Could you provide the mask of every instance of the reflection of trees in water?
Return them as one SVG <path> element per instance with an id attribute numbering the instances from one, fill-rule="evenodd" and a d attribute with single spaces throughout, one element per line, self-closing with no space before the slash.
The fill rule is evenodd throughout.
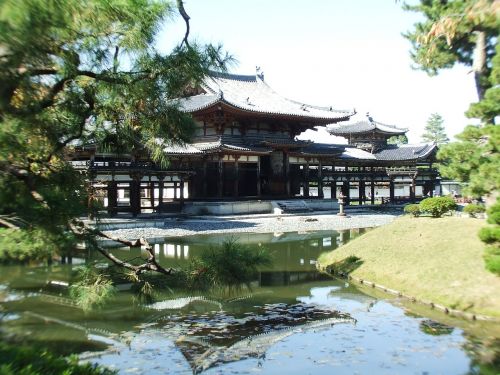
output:
<path id="1" fill-rule="evenodd" d="M 452 333 L 454 329 L 453 327 L 438 322 L 430 319 L 425 319 L 427 320 L 422 320 L 419 325 L 420 330 L 425 333 L 431 335 L 435 336 L 442 335 L 447 335 Z"/>
<path id="2" fill-rule="evenodd" d="M 498 375 L 500 372 L 500 338 L 496 337 L 483 338 L 478 338 L 466 335 L 468 339 L 466 343 L 465 348 L 468 352 L 472 353 L 470 367 L 470 373 L 473 374 Z"/>

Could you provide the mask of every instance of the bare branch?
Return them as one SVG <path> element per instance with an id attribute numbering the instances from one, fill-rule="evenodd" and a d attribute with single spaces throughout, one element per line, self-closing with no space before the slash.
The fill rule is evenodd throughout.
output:
<path id="1" fill-rule="evenodd" d="M 21 227 L 12 222 L 11 218 L 8 216 L 4 215 L 0 215 L 0 226 L 2 226 L 6 227 L 10 229 L 14 229 L 17 230 Z"/>
<path id="2" fill-rule="evenodd" d="M 40 106 L 42 110 L 49 107 L 53 105 L 55 101 L 57 94 L 63 90 L 66 83 L 68 81 L 74 78 L 75 77 L 65 77 L 54 84 L 54 85 L 47 96 L 40 102 Z"/>
<path id="3" fill-rule="evenodd" d="M 38 193 L 35 187 L 35 184 L 33 180 L 33 175 L 27 170 L 13 165 L 9 163 L 4 161 L 0 161 L 0 170 L 10 174 L 14 176 L 25 183 L 29 190 L 32 197 L 38 202 L 45 208 L 49 208 L 48 204 L 40 193 Z"/>
<path id="4" fill-rule="evenodd" d="M 159 264 L 156 259 L 153 248 L 145 238 L 141 238 L 134 240 L 130 240 L 110 235 L 96 228 L 92 228 L 90 227 L 82 221 L 76 219 L 75 223 L 69 223 L 70 228 L 75 234 L 80 235 L 88 234 L 95 235 L 132 247 L 137 247 L 139 246 L 148 252 L 148 258 L 145 263 L 138 265 L 134 265 L 118 258 L 100 246 L 96 245 L 96 249 L 104 256 L 115 264 L 117 265 L 133 271 L 137 274 L 147 271 L 154 271 L 166 275 L 170 275 L 176 270 L 172 268 L 166 269 Z"/>
<path id="5" fill-rule="evenodd" d="M 190 31 L 190 26 L 189 22 L 190 18 L 186 11 L 184 7 L 183 0 L 177 0 L 177 7 L 180 13 L 186 24 L 186 30 L 185 35 L 181 44 L 185 44 L 188 48 L 190 48 L 189 41 L 188 43 L 188 38 Z"/>

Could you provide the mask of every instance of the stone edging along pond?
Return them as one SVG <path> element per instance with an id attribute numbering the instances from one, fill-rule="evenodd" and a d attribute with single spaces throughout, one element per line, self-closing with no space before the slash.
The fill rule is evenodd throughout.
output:
<path id="1" fill-rule="evenodd" d="M 399 297 L 404 298 L 414 303 L 418 303 L 452 316 L 473 320 L 477 320 L 495 322 L 500 322 L 500 319 L 480 314 L 469 313 L 465 311 L 450 308 L 430 301 L 418 299 L 414 297 L 396 290 L 386 287 L 382 285 L 353 276 L 347 274 L 346 278 L 350 281 L 366 286 L 369 286 L 381 290 L 386 293 L 393 295 L 397 295 Z M 332 274 L 327 271 L 325 267 L 318 263 L 316 263 L 319 271 L 332 276 Z"/>

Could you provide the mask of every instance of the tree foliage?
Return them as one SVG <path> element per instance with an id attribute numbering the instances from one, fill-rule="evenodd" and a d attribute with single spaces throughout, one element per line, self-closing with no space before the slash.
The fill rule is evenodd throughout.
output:
<path id="1" fill-rule="evenodd" d="M 500 129 L 495 125 L 488 125 L 484 127 L 469 126 L 458 136 L 459 142 L 451 143 L 441 148 L 438 153 L 438 158 L 440 161 L 440 173 L 445 177 L 466 183 L 464 191 L 470 195 L 478 197 L 489 194 L 498 190 L 500 186 L 500 157 L 499 153 L 500 137 Z"/>
<path id="2" fill-rule="evenodd" d="M 388 144 L 393 144 L 397 145 L 408 144 L 408 139 L 406 135 L 397 135 L 399 136 L 394 136 L 390 137 L 387 141 Z"/>
<path id="3" fill-rule="evenodd" d="M 445 129 L 443 125 L 444 120 L 443 120 L 442 116 L 437 113 L 430 114 L 430 116 L 424 129 L 424 133 L 421 138 L 426 142 L 432 142 L 438 144 L 438 145 L 443 144 L 448 142 L 449 140 L 446 134 Z"/>
<path id="4" fill-rule="evenodd" d="M 85 364 L 79 364 L 79 360 L 77 356 L 72 356 L 67 358 L 53 354 L 45 350 L 17 345 L 10 345 L 0 341 L 0 374 L 5 375 L 37 375 L 42 374 L 65 375 L 71 374 L 74 375 L 112 375 L 117 373 L 102 367 L 93 365 L 89 363 Z"/>
<path id="5" fill-rule="evenodd" d="M 189 139 L 193 123 L 190 117 L 179 110 L 174 99 L 182 96 L 187 89 L 198 84 L 209 70 L 223 70 L 229 57 L 222 52 L 221 47 L 188 42 L 188 32 L 166 56 L 155 49 L 155 39 L 163 23 L 175 13 L 176 7 L 165 1 L 145 0 L 66 0 L 0 1 L 0 225 L 23 230 L 35 230 L 47 232 L 47 238 L 65 240 L 74 218 L 91 213 L 95 209 L 93 196 L 84 173 L 76 172 L 66 160 L 76 145 L 93 144 L 97 149 L 147 156 L 159 164 L 168 163 L 162 151 L 164 143 L 182 143 Z M 74 237 L 94 235 L 88 231 L 81 231 Z M 177 5 L 185 14 L 181 0 Z"/>
<path id="6" fill-rule="evenodd" d="M 464 193 L 476 196 L 497 194 L 499 183 L 500 160 L 498 154 L 499 135 L 495 123 L 495 118 L 500 115 L 500 62 L 498 34 L 499 26 L 498 12 L 500 4 L 496 1 L 488 0 L 421 0 L 418 5 L 405 5 L 405 9 L 421 13 L 424 17 L 424 21 L 417 23 L 414 30 L 405 35 L 412 43 L 412 56 L 418 67 L 431 74 L 436 74 L 440 69 L 449 68 L 458 63 L 471 66 L 475 75 L 476 87 L 480 101 L 471 105 L 467 115 L 481 120 L 481 126 L 469 126 L 457 137 L 459 141 L 442 146 L 437 156 L 440 163 L 440 172 L 443 177 L 454 179 L 466 183 Z"/>
<path id="7" fill-rule="evenodd" d="M 429 214 L 433 217 L 438 218 L 443 216 L 443 215 L 452 211 L 456 208 L 456 204 L 453 198 L 445 196 L 443 197 L 435 197 L 427 198 L 421 201 L 419 205 L 420 212 Z"/>
<path id="8" fill-rule="evenodd" d="M 250 282 L 257 273 L 258 267 L 271 264 L 271 259 L 269 255 L 264 249 L 255 250 L 239 244 L 236 239 L 232 238 L 223 242 L 220 246 L 212 247 L 207 251 L 203 252 L 200 257 L 195 259 L 192 265 L 194 278 L 190 278 L 192 286 L 203 285 L 230 291 L 239 289 L 243 286 L 250 288 Z"/>
<path id="9" fill-rule="evenodd" d="M 498 2 L 491 0 L 422 0 L 416 5 L 404 4 L 404 9 L 420 13 L 425 19 L 415 24 L 415 28 L 403 35 L 412 43 L 411 57 L 416 64 L 416 68 L 421 69 L 432 75 L 437 74 L 439 70 L 452 67 L 458 63 L 472 67 L 475 74 L 476 86 L 479 98 L 483 97 L 484 91 L 491 86 L 488 80 L 491 70 L 490 62 L 495 53 L 495 46 L 498 34 Z"/>

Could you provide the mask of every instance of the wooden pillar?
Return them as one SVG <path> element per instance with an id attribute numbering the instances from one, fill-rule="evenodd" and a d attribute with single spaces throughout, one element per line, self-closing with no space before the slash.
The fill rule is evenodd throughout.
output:
<path id="1" fill-rule="evenodd" d="M 218 177 L 217 192 L 218 197 L 222 197 L 223 195 L 223 156 L 221 155 L 219 156 L 218 165 Z"/>
<path id="2" fill-rule="evenodd" d="M 412 182 L 410 188 L 410 199 L 412 203 L 415 203 L 416 189 L 416 178 L 414 177 L 412 177 Z"/>
<path id="3" fill-rule="evenodd" d="M 359 205 L 362 205 L 364 202 L 365 186 L 364 182 L 360 177 L 358 184 L 358 201 Z"/>
<path id="4" fill-rule="evenodd" d="M 331 199 L 335 199 L 337 198 L 336 187 L 337 189 L 336 180 L 335 164 L 333 163 L 332 162 L 331 169 L 331 182 L 330 186 L 331 190 L 330 197 Z"/>
<path id="5" fill-rule="evenodd" d="M 350 182 L 348 178 L 347 178 L 346 182 L 345 180 L 343 186 L 345 192 L 344 197 L 345 195 L 345 206 L 350 205 Z"/>
<path id="6" fill-rule="evenodd" d="M 283 152 L 284 160 L 285 178 L 286 192 L 286 196 L 289 197 L 291 196 L 291 192 L 290 175 L 290 169 L 288 153 L 286 150 Z"/>
<path id="7" fill-rule="evenodd" d="M 203 198 L 206 198 L 207 196 L 207 161 L 205 158 L 203 161 L 203 172 L 202 170 L 203 176 L 203 183 L 202 190 Z"/>
<path id="8" fill-rule="evenodd" d="M 135 176 L 132 176 L 132 180 L 130 183 L 130 203 L 132 215 L 135 217 L 136 216 L 141 212 L 140 187 L 141 180 L 141 176 L 137 175 L 133 175 Z"/>
<path id="9" fill-rule="evenodd" d="M 336 178 L 333 174 L 332 178 L 331 189 L 331 198 L 333 199 L 337 199 L 337 187 Z M 332 171 L 334 171 L 334 167 L 332 167 Z"/>
<path id="10" fill-rule="evenodd" d="M 309 167 L 310 169 L 309 161 L 310 160 L 306 159 L 306 163 L 304 167 L 303 182 L 303 192 L 305 198 L 309 197 Z"/>
<path id="11" fill-rule="evenodd" d="M 184 176 L 180 176 L 180 204 L 182 210 L 184 203 Z"/>
<path id="12" fill-rule="evenodd" d="M 154 185 L 155 185 L 153 181 L 151 180 L 151 176 L 149 176 L 149 180 L 150 196 L 150 204 L 152 209 L 154 209 Z"/>
<path id="13" fill-rule="evenodd" d="M 159 184 L 158 182 L 159 188 L 158 186 L 159 191 L 158 204 L 157 212 L 160 213 L 161 213 L 163 205 L 163 199 L 164 181 L 164 176 L 159 175 L 158 178 Z"/>
<path id="14" fill-rule="evenodd" d="M 240 180 L 239 167 L 239 161 L 238 163 L 239 156 L 235 156 L 235 161 L 234 165 L 235 173 L 234 185 L 234 189 L 233 193 L 234 197 L 238 197 L 239 195 L 239 184 Z"/>
<path id="15" fill-rule="evenodd" d="M 390 203 L 394 203 L 395 198 L 394 185 L 394 180 L 391 176 L 390 181 L 390 187 L 389 185 L 390 193 Z"/>
<path id="16" fill-rule="evenodd" d="M 373 206 L 375 203 L 375 181 L 373 175 L 373 168 L 372 170 L 371 183 L 370 187 L 371 203 Z"/>
<path id="17" fill-rule="evenodd" d="M 431 180 L 430 185 L 430 190 L 431 188 L 429 195 L 431 196 L 429 197 L 434 197 L 435 184 L 435 180 Z"/>
<path id="18" fill-rule="evenodd" d="M 324 198 L 323 185 L 322 166 L 322 162 L 323 161 L 319 160 L 318 167 L 318 198 L 322 199 Z"/>
<path id="19" fill-rule="evenodd" d="M 261 174 L 260 156 L 258 156 L 256 172 L 257 182 L 257 197 L 261 197 L 262 193 Z"/>
<path id="20" fill-rule="evenodd" d="M 107 208 L 108 214 L 112 215 L 110 216 L 115 216 L 117 212 L 117 185 L 116 181 L 113 180 L 108 182 L 107 189 L 108 206 Z"/>
<path id="21" fill-rule="evenodd" d="M 173 184 L 174 186 L 174 199 L 175 201 L 178 197 L 177 191 L 178 189 L 178 185 L 176 181 L 175 180 Z"/>

